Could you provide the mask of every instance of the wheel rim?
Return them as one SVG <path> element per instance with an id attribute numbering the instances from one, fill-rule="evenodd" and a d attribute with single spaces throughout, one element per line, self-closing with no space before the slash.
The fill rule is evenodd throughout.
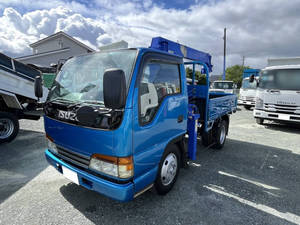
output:
<path id="1" fill-rule="evenodd" d="M 220 144 L 223 144 L 225 140 L 226 134 L 226 129 L 224 125 L 223 124 L 221 128 L 220 139 Z"/>
<path id="2" fill-rule="evenodd" d="M 13 122 L 9 119 L 0 119 L 0 139 L 3 139 L 8 138 L 12 134 L 14 130 L 14 126 Z"/>
<path id="3" fill-rule="evenodd" d="M 161 178 L 162 184 L 166 186 L 170 184 L 174 179 L 176 175 L 177 169 L 177 158 L 175 154 L 174 153 L 170 153 L 165 159 L 162 166 L 161 171 Z"/>

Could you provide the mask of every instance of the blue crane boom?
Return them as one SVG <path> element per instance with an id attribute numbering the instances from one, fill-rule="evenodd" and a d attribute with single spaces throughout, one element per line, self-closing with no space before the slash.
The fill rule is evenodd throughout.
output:
<path id="1" fill-rule="evenodd" d="M 188 47 L 161 37 L 154 37 L 156 38 L 152 38 L 152 40 L 150 48 L 157 49 L 163 51 L 180 56 L 184 58 L 196 61 L 200 61 L 206 64 L 209 70 L 209 72 L 212 72 L 212 68 L 213 66 L 211 63 L 211 55 L 207 53 Z"/>

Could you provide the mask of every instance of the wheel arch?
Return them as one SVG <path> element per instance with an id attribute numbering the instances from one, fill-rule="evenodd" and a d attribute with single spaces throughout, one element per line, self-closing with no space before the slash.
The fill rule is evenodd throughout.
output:
<path id="1" fill-rule="evenodd" d="M 227 136 L 229 128 L 230 116 L 227 114 L 226 114 L 222 116 L 221 119 L 226 121 L 227 123 L 227 127 L 226 134 Z"/>
<path id="2" fill-rule="evenodd" d="M 187 150 L 185 140 L 185 134 L 182 134 L 170 140 L 167 144 L 164 150 L 164 153 L 168 147 L 172 145 L 176 145 L 178 148 L 180 152 L 180 161 L 181 167 L 185 167 L 187 162 Z M 163 157 L 163 154 L 162 155 Z"/>

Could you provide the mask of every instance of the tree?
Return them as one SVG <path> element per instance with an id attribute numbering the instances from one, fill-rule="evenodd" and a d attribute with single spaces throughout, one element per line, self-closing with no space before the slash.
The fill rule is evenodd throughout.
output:
<path id="1" fill-rule="evenodd" d="M 235 66 L 228 67 L 226 70 L 226 80 L 230 80 L 237 84 L 238 88 L 240 88 L 242 83 L 243 75 L 243 71 L 244 69 L 248 69 L 251 67 L 247 66 L 244 66 L 244 67 L 240 65 L 233 65 Z"/>
<path id="2" fill-rule="evenodd" d="M 201 72 L 199 71 L 195 71 L 195 79 L 198 80 L 198 84 L 200 84 L 205 85 L 206 83 L 206 76 L 205 74 L 201 74 Z M 192 75 L 193 71 L 191 68 L 187 67 L 186 68 L 186 74 L 187 78 L 188 78 L 192 79 Z"/>

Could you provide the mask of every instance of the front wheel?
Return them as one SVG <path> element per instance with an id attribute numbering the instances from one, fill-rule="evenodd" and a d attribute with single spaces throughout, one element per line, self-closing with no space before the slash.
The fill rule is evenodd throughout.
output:
<path id="1" fill-rule="evenodd" d="M 156 180 L 154 185 L 156 190 L 158 194 L 163 195 L 167 194 L 170 191 L 174 185 L 177 179 L 179 173 L 180 165 L 180 153 L 178 148 L 176 145 L 172 145 L 168 147 L 167 148 L 164 153 L 160 163 L 158 172 Z"/>
<path id="2" fill-rule="evenodd" d="M 244 105 L 244 107 L 246 110 L 250 110 L 252 106 L 248 105 Z"/>
<path id="3" fill-rule="evenodd" d="M 228 127 L 228 122 L 226 120 L 222 120 L 219 125 L 219 126 L 216 127 L 215 142 L 214 146 L 213 147 L 213 148 L 218 149 L 224 148 L 223 147 L 225 143 L 226 139 L 226 138 Z"/>
<path id="4" fill-rule="evenodd" d="M 19 131 L 19 122 L 17 118 L 14 114 L 5 112 L 0 112 L 0 144 L 6 142 L 11 142 L 17 135 Z"/>
<path id="5" fill-rule="evenodd" d="M 264 121 L 264 119 L 260 118 L 256 118 L 256 123 L 260 125 L 263 125 Z"/>

